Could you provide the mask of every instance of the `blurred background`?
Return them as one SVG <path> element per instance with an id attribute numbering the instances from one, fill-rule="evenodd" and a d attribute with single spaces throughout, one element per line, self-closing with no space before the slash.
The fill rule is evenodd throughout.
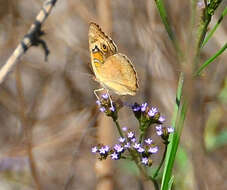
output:
<path id="1" fill-rule="evenodd" d="M 162 114 L 166 116 L 167 124 L 170 124 L 175 101 L 175 95 L 181 66 L 177 60 L 177 55 L 161 21 L 154 2 L 150 0 L 70 0 L 64 1 L 58 0 L 51 13 L 42 28 L 46 33 L 43 37 L 50 51 L 48 62 L 44 62 L 44 53 L 41 47 L 31 47 L 22 58 L 0 87 L 0 189 L 78 189 L 82 190 L 95 189 L 101 190 L 124 189 L 140 190 L 145 189 L 153 189 L 153 184 L 140 178 L 135 166 L 131 162 L 121 161 L 99 161 L 91 152 L 91 147 L 98 143 L 113 145 L 118 137 L 117 131 L 111 119 L 99 112 L 93 90 L 99 88 L 99 84 L 93 80 L 88 44 L 88 28 L 91 21 L 98 23 L 104 32 L 110 35 L 117 45 L 120 52 L 126 54 L 134 64 L 138 74 L 140 87 L 139 91 L 135 97 L 117 97 L 130 104 L 135 102 L 142 103 L 146 101 L 151 105 L 158 107 Z M 201 190 L 216 189 L 221 190 L 227 189 L 227 122 L 226 118 L 227 110 L 227 56 L 225 52 L 204 71 L 203 76 L 196 81 L 194 86 L 188 85 L 186 90 L 188 95 L 193 97 L 183 131 L 179 148 L 175 162 L 173 189 L 180 190 L 197 189 Z M 28 30 L 42 6 L 43 0 L 0 0 L 0 66 L 4 65 L 7 60 Z M 191 2 L 179 0 L 171 1 L 165 1 L 170 20 L 181 47 L 186 55 L 189 68 L 191 59 L 192 30 L 190 26 L 191 10 Z M 204 48 L 201 54 L 200 65 L 222 47 L 227 40 L 227 23 L 223 21 L 212 38 Z M 120 110 L 119 119 L 121 125 L 137 130 L 138 123 L 129 109 L 125 107 Z M 150 134 L 161 148 L 155 159 L 151 169 L 157 167 L 162 155 L 163 147 L 160 139 L 155 136 L 155 131 L 150 130 Z M 213 17 L 210 28 L 215 24 L 227 4 L 225 0 L 220 6 Z M 202 6 L 198 6 L 196 20 L 199 21 Z"/>

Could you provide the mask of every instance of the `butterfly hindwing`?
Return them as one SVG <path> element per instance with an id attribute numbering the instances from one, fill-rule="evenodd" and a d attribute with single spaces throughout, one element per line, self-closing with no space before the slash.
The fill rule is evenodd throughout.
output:
<path id="1" fill-rule="evenodd" d="M 112 89 L 113 90 L 118 94 L 126 94 L 135 95 L 136 92 L 138 88 L 137 74 L 131 62 L 127 57 L 126 55 L 119 53 L 116 54 L 109 57 L 108 57 L 104 64 L 100 67 L 99 72 L 101 76 L 102 79 L 101 83 L 102 81 L 107 87 Z"/>

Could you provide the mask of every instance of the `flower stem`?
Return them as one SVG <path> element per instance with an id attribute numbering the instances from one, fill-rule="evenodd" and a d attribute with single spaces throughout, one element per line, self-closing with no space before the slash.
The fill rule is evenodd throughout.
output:
<path id="1" fill-rule="evenodd" d="M 128 149 L 129 152 L 132 158 L 139 170 L 145 178 L 151 180 L 153 182 L 155 189 L 155 190 L 159 190 L 159 187 L 157 182 L 156 179 L 152 178 L 152 176 L 149 176 L 144 168 L 139 164 L 137 156 L 134 154 L 132 150 Z M 122 138 L 124 138 L 124 136 L 121 130 L 121 128 L 117 120 L 118 119 L 114 119 L 113 117 L 113 120 L 115 124 L 117 127 L 119 133 Z M 141 135 L 140 137 L 142 138 Z"/>
<path id="2" fill-rule="evenodd" d="M 113 119 L 114 123 L 115 123 L 119 133 L 122 138 L 124 138 L 124 136 L 122 132 L 121 128 L 117 120 L 115 119 Z"/>
<path id="3" fill-rule="evenodd" d="M 157 177 L 160 170 L 164 162 L 167 150 L 168 145 L 166 142 L 165 147 L 162 159 L 159 165 L 159 166 L 156 171 L 152 177 L 154 179 Z"/>
<path id="4" fill-rule="evenodd" d="M 155 179 L 151 177 L 148 178 L 153 182 L 155 189 L 155 190 L 159 190 L 159 186 L 156 180 L 157 179 Z"/>
<path id="5" fill-rule="evenodd" d="M 144 132 L 141 132 L 139 139 L 139 143 L 141 144 L 144 138 Z"/>

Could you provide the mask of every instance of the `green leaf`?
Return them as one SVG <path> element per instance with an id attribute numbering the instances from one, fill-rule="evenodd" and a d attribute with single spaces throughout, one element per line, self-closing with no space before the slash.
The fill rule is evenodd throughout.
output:
<path id="1" fill-rule="evenodd" d="M 205 45 L 209 40 L 217 29 L 218 27 L 221 23 L 221 22 L 226 14 L 227 14 L 227 6 L 222 13 L 220 17 L 215 25 L 208 34 L 202 44 L 202 47 L 206 46 Z"/>
<path id="2" fill-rule="evenodd" d="M 204 69 L 211 63 L 220 55 L 225 51 L 227 47 L 227 43 L 225 43 L 225 45 L 219 50 L 210 58 L 201 66 L 200 67 L 196 73 L 196 74 L 194 75 L 199 76 Z"/>

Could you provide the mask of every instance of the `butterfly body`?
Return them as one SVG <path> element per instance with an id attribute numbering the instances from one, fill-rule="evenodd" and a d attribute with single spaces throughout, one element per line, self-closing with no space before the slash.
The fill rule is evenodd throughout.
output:
<path id="1" fill-rule="evenodd" d="M 94 73 L 97 81 L 106 89 L 110 89 L 117 94 L 122 95 L 135 95 L 138 88 L 138 83 L 137 74 L 131 62 L 126 55 L 117 52 L 117 47 L 114 43 L 101 29 L 97 24 L 91 22 L 89 30 L 89 47 L 91 55 L 91 62 Z"/>

